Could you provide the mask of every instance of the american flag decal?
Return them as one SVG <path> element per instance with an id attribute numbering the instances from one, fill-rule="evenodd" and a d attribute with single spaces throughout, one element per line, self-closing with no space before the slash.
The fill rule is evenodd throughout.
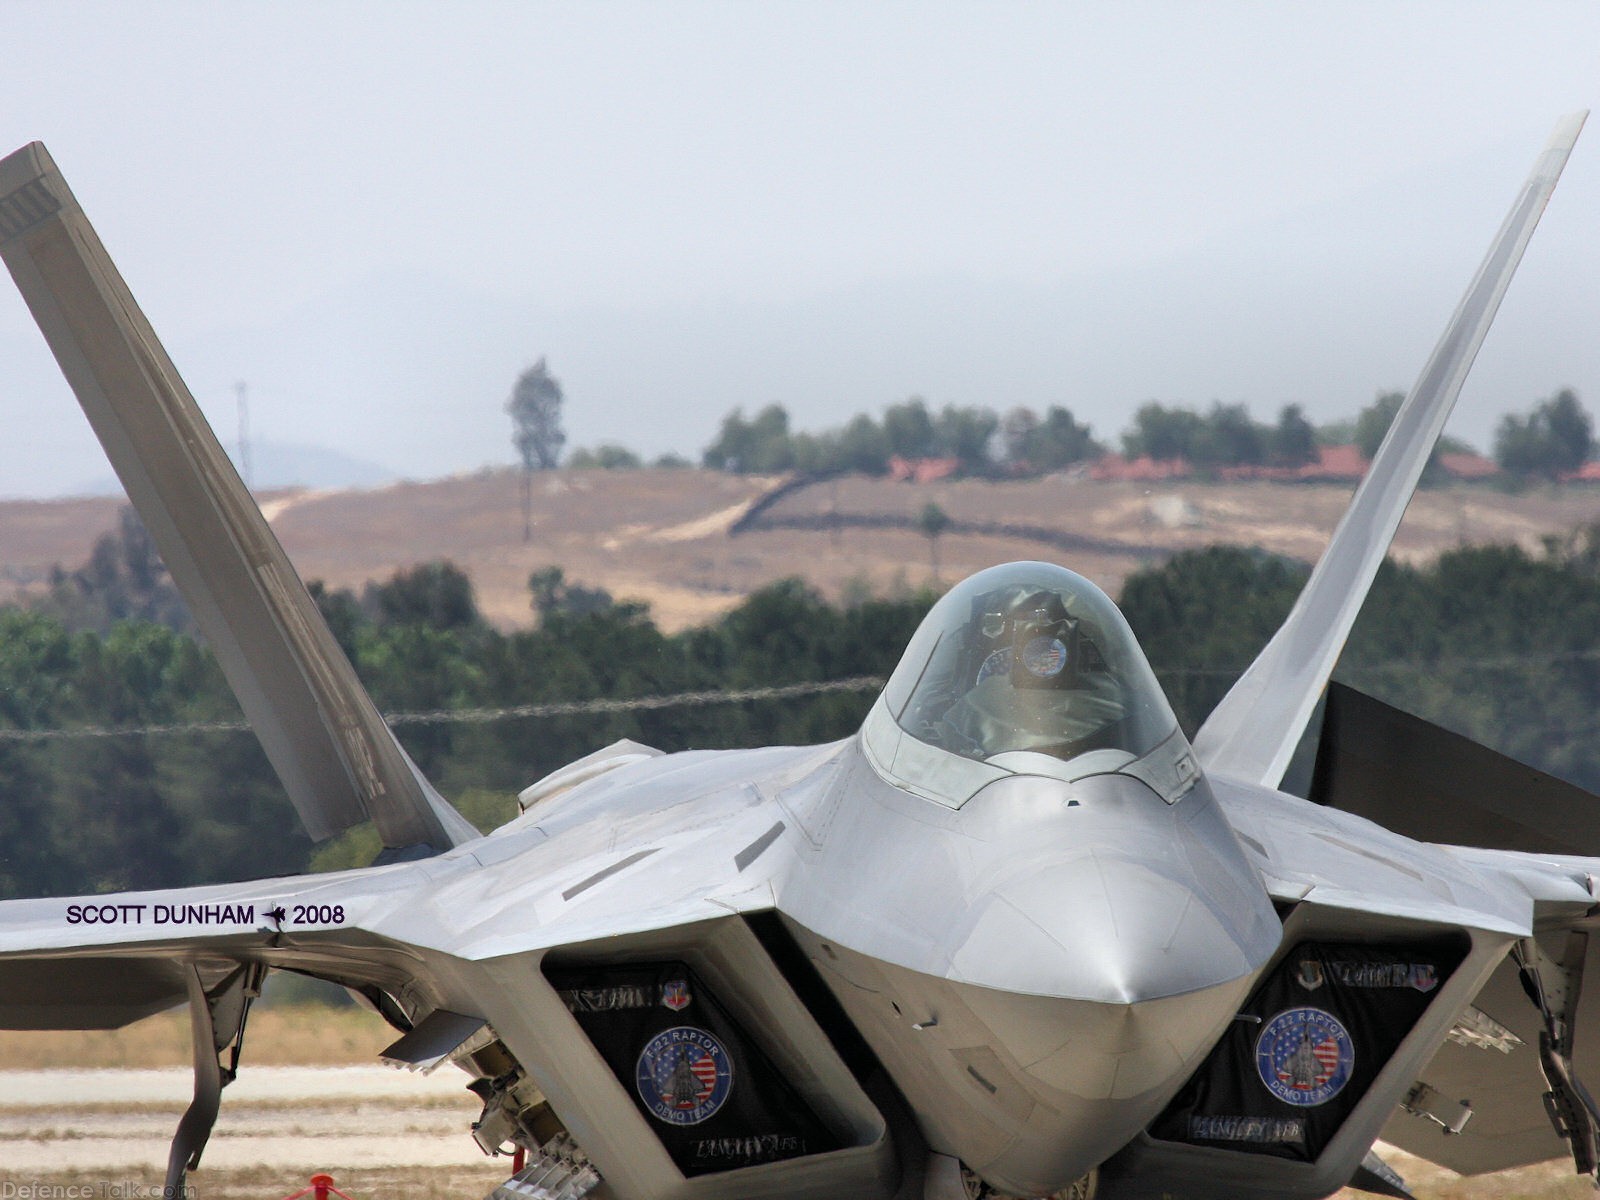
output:
<path id="1" fill-rule="evenodd" d="M 1339 1019 L 1323 1009 L 1308 1006 L 1287 1009 L 1267 1021 L 1256 1043 L 1256 1066 L 1261 1082 L 1275 1098 L 1298 1107 L 1315 1107 L 1331 1100 L 1348 1084 L 1355 1061 L 1355 1045 Z"/>
<path id="2" fill-rule="evenodd" d="M 724 1046 L 713 1034 L 693 1026 L 679 1026 L 652 1036 L 639 1055 L 635 1071 L 638 1093 L 647 1110 L 660 1121 L 674 1125 L 696 1125 L 716 1114 L 730 1097 L 733 1084 L 733 1064 Z"/>

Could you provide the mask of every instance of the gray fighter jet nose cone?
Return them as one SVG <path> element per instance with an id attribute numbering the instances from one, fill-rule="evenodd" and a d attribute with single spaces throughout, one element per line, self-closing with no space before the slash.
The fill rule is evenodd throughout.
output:
<path id="1" fill-rule="evenodd" d="M 1099 851 L 1006 882 L 984 901 L 973 922 L 970 939 L 953 953 L 953 977 L 966 978 L 968 973 L 1007 978 L 1010 990 L 1111 1004 L 1130 1005 L 1206 989 L 1247 975 L 1254 966 L 1232 931 L 1199 891 L 1201 881 L 1174 877 L 1147 863 Z"/>
<path id="2" fill-rule="evenodd" d="M 1209 989 L 1250 975 L 1274 950 L 1281 932 L 1265 890 L 1241 864 L 1237 845 L 1203 786 L 1177 804 L 1167 804 L 1136 779 L 1110 774 L 1069 783 L 1034 777 L 1018 777 L 992 785 L 972 803 L 1013 814 L 1052 812 L 1049 829 L 1015 843 L 1016 851 L 973 909 L 952 954 L 952 977 L 1019 992 L 1127 1006 Z"/>

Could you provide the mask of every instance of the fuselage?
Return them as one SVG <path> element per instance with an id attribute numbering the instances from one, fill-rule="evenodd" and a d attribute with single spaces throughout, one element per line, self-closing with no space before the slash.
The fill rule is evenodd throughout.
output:
<path id="1" fill-rule="evenodd" d="M 777 883 L 777 905 L 903 1094 L 933 1148 L 961 1159 L 996 1187 L 1016 1196 L 1042 1195 L 1067 1185 L 1102 1162 L 1150 1122 L 1211 1048 L 1280 941 L 1281 930 L 1268 899 L 1202 780 L 1177 805 L 1169 805 L 1140 781 L 1112 774 L 1074 781 L 1020 776 L 990 784 L 958 810 L 947 809 L 876 780 L 858 743 L 841 748 L 843 794 L 816 799 L 840 808 L 821 846 L 802 845 L 793 866 Z"/>
<path id="2" fill-rule="evenodd" d="M 538 803 L 516 824 L 576 847 L 597 836 L 608 837 L 611 857 L 638 878 L 674 878 L 670 860 L 653 858 L 668 827 L 691 828 L 728 809 L 748 835 L 729 838 L 743 887 L 728 902 L 774 909 L 906 1101 L 931 1149 L 958 1159 L 1008 1195 L 1044 1195 L 1078 1180 L 1147 1126 L 1210 1050 L 1282 937 L 1268 893 L 1219 809 L 1125 623 L 1104 595 L 1082 578 L 1047 564 L 1015 564 L 985 572 L 954 589 L 932 611 L 857 736 L 817 750 L 631 760 L 610 775 Z M 637 904 L 642 890 L 620 874 L 606 888 Z"/>

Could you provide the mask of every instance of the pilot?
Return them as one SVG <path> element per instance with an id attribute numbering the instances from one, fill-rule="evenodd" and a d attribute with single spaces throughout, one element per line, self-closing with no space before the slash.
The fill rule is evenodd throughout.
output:
<path id="1" fill-rule="evenodd" d="M 981 759 L 1010 750 L 1032 750 L 1066 758 L 1092 745 L 1092 736 L 1123 716 L 1117 688 L 1086 629 L 1070 615 L 1059 593 L 1036 589 L 981 614 L 974 630 L 979 650 L 988 649 L 965 692 L 945 711 L 941 744 Z"/>
<path id="2" fill-rule="evenodd" d="M 1013 688 L 1058 689 L 1075 685 L 1077 670 L 1073 649 L 1077 639 L 1077 623 L 1070 618 L 1060 597 L 1052 592 L 1038 591 L 1017 598 L 1004 614 L 985 614 L 985 633 L 998 622 L 999 630 L 993 636 L 1004 643 L 988 655 L 976 675 L 975 686 L 1000 673 L 1008 674 Z"/>

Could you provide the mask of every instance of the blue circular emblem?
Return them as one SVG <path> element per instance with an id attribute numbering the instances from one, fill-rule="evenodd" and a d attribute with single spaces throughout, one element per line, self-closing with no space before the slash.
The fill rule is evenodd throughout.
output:
<path id="1" fill-rule="evenodd" d="M 1024 646 L 1022 652 L 1023 665 L 1033 675 L 1044 678 L 1050 678 L 1060 674 L 1067 662 L 1067 648 L 1058 638 L 1038 636 L 1031 639 Z"/>
<path id="2" fill-rule="evenodd" d="M 695 1027 L 681 1026 L 666 1030 L 651 1038 L 640 1053 L 636 1066 L 636 1082 L 639 1095 L 650 1113 L 665 1124 L 683 1126 L 699 1124 L 719 1112 L 731 1094 L 734 1067 L 725 1048 L 713 1034 Z"/>
<path id="3" fill-rule="evenodd" d="M 1322 1105 L 1336 1096 L 1349 1082 L 1356 1055 L 1352 1039 L 1337 1017 L 1316 1007 L 1297 1007 L 1278 1013 L 1267 1022 L 1257 1039 L 1255 1052 L 1256 1068 L 1263 1083 L 1276 1098 L 1294 1106 L 1307 1107 Z"/>

